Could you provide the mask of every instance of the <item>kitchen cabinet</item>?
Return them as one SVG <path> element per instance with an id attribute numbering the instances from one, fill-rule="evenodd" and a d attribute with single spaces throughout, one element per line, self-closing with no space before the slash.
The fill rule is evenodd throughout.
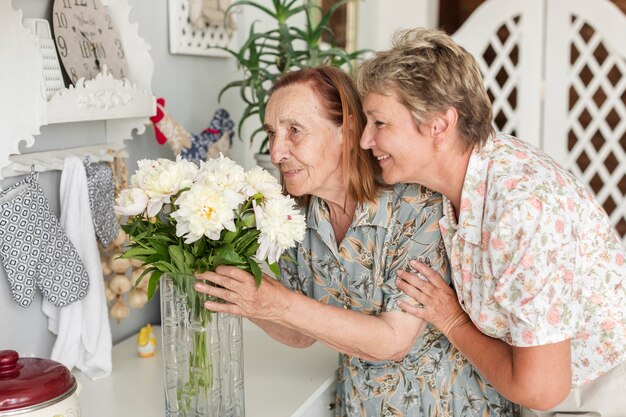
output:
<path id="1" fill-rule="evenodd" d="M 295 349 L 276 342 L 255 326 L 244 321 L 244 388 L 246 417 L 330 417 L 334 415 L 333 410 L 338 354 L 330 349 L 318 343 L 306 349 Z M 136 347 L 136 336 L 130 337 L 113 347 L 113 373 L 108 377 L 94 382 L 79 371 L 73 371 L 80 385 L 79 400 L 81 404 L 82 415 L 90 417 L 156 417 L 164 415 L 163 364 L 160 348 L 160 327 L 154 326 L 157 339 L 157 355 L 151 358 L 139 358 Z"/>

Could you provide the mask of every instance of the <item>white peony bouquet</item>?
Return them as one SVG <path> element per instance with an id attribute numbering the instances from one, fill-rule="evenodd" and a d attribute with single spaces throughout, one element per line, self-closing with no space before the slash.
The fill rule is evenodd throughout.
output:
<path id="1" fill-rule="evenodd" d="M 258 262 L 266 261 L 271 270 L 277 273 L 276 263 L 284 251 L 303 239 L 306 221 L 292 198 L 282 194 L 281 187 L 273 176 L 259 166 L 247 171 L 231 160 L 222 156 L 202 163 L 199 167 L 193 162 L 178 158 L 174 161 L 166 159 L 139 160 L 137 172 L 130 178 L 130 187 L 121 191 L 117 198 L 116 213 L 129 218 L 123 228 L 129 237 L 130 244 L 121 257 L 142 261 L 146 269 L 139 279 L 150 273 L 148 296 L 152 297 L 163 274 L 174 278 L 180 275 L 190 275 L 214 269 L 217 265 L 234 265 L 254 274 L 257 284 L 261 283 L 261 269 Z"/>

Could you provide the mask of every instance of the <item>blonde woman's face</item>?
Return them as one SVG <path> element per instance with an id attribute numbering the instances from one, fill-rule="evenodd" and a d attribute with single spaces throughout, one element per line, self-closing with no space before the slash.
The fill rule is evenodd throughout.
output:
<path id="1" fill-rule="evenodd" d="M 343 191 L 343 184 L 341 160 L 342 156 L 342 128 L 326 118 L 322 103 L 309 84 L 299 83 L 278 89 L 271 97 L 266 108 L 264 128 L 270 140 L 270 154 L 272 162 L 283 172 L 286 189 L 289 193 L 297 196 L 309 194 L 324 198 Z"/>
<path id="2" fill-rule="evenodd" d="M 421 176 L 432 161 L 432 141 L 420 133 L 409 110 L 396 99 L 395 95 L 385 95 L 370 93 L 364 97 L 363 104 L 364 111 L 367 117 L 367 124 L 360 140 L 360 144 L 363 149 L 370 149 L 380 165 L 382 169 L 383 180 L 390 184 L 404 182 L 409 183 L 416 182 L 423 183 Z"/>

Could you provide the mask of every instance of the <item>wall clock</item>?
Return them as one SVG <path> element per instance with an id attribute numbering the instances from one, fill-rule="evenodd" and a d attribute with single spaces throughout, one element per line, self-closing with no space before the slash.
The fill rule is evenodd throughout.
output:
<path id="1" fill-rule="evenodd" d="M 53 13 L 52 19 L 55 43 L 64 68 L 71 82 L 75 85 L 79 78 L 92 79 L 106 66 L 114 78 L 125 78 L 129 74 L 124 50 L 119 32 L 115 26 L 106 6 L 102 4 L 101 0 L 54 0 Z"/>

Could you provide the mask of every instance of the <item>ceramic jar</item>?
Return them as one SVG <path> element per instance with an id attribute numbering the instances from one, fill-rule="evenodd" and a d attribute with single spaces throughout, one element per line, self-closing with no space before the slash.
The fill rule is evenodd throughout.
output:
<path id="1" fill-rule="evenodd" d="M 17 352 L 10 350 L 1 350 L 0 355 L 0 417 L 16 416 L 23 417 L 81 417 L 77 393 L 78 385 L 74 377 L 64 365 L 51 360 L 36 358 L 20 358 Z"/>

